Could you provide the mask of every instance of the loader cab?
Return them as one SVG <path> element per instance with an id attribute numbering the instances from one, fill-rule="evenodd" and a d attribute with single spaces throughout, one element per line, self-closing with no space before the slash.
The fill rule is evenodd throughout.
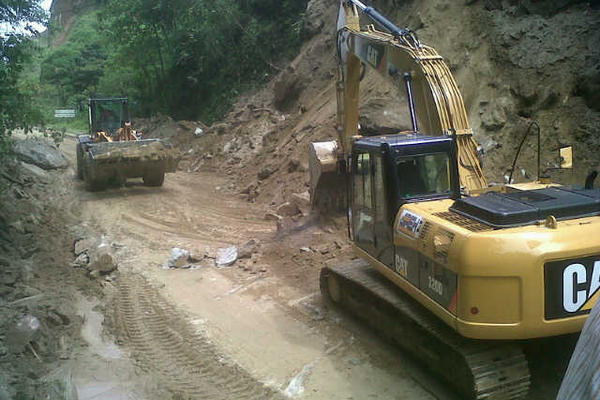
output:
<path id="1" fill-rule="evenodd" d="M 130 120 L 128 102 L 128 97 L 123 97 L 121 98 L 90 98 L 88 101 L 89 119 L 90 135 L 94 135 L 97 131 L 103 131 L 112 135 L 116 134 L 117 130 L 122 127 L 125 122 Z"/>
<path id="2" fill-rule="evenodd" d="M 455 144 L 451 137 L 434 137 L 415 134 L 399 134 L 397 135 L 368 137 L 360 139 L 354 143 L 351 159 L 350 176 L 351 186 L 349 212 L 352 237 L 357 245 L 383 263 L 392 267 L 394 258 L 393 249 L 393 225 L 395 216 L 402 205 L 406 203 L 427 201 L 459 197 L 460 193 Z"/>

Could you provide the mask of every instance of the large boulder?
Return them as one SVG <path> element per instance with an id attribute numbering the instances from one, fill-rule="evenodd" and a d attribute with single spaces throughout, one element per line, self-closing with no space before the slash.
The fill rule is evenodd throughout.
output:
<path id="1" fill-rule="evenodd" d="M 63 169 L 68 167 L 69 163 L 67 159 L 57 147 L 44 140 L 35 139 L 17 141 L 13 149 L 15 154 L 23 162 L 35 165 L 45 170 L 58 169 Z"/>

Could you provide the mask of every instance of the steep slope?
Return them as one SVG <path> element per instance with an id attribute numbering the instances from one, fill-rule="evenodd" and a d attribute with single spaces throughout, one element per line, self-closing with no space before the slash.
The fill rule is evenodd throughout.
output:
<path id="1" fill-rule="evenodd" d="M 600 118 L 596 98 L 600 64 L 599 28 L 600 11 L 584 2 L 555 1 L 541 6 L 535 2 L 493 1 L 480 2 L 426 1 L 386 1 L 375 4 L 399 24 L 416 30 L 422 41 L 435 47 L 447 60 L 463 93 L 476 139 L 486 152 L 484 167 L 490 182 L 501 182 L 505 180 L 518 144 L 530 121 L 537 120 L 542 128 L 542 170 L 556 166 L 556 148 L 561 144 L 573 144 L 575 153 L 575 170 L 567 172 L 552 171 L 552 176 L 557 181 L 582 183 L 587 173 L 599 164 Z M 191 171 L 207 168 L 227 173 L 231 176 L 242 196 L 269 206 L 281 204 L 294 192 L 307 190 L 307 146 L 309 142 L 335 137 L 335 60 L 334 35 L 337 1 L 312 0 L 307 9 L 307 29 L 316 34 L 304 46 L 294 61 L 265 88 L 239 99 L 234 109 L 223 122 L 212 126 L 198 140 L 188 136 L 192 149 L 186 167 Z M 361 86 L 363 122 L 386 126 L 409 125 L 399 110 L 397 91 L 380 78 L 368 76 Z M 517 165 L 515 180 L 536 179 L 534 135 L 527 141 Z"/>

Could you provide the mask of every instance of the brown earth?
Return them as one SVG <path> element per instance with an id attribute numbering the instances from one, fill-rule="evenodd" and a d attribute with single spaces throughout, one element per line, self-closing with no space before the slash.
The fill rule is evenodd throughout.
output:
<path id="1" fill-rule="evenodd" d="M 4 234 L 1 243 L 7 256 L 0 274 L 4 286 L 0 309 L 4 317 L 0 326 L 0 348 L 8 349 L 16 322 L 28 314 L 39 319 L 42 329 L 14 352 L 0 351 L 1 388 L 8 398 L 38 399 L 44 396 L 86 399 L 96 398 L 197 399 L 309 398 L 314 399 L 378 398 L 387 399 L 457 399 L 448 387 L 397 349 L 388 345 L 359 323 L 323 305 L 318 288 L 318 274 L 322 264 L 351 257 L 341 220 L 318 221 L 308 213 L 284 218 L 281 223 L 263 218 L 269 206 L 240 200 L 230 188 L 233 180 L 215 173 L 196 172 L 169 174 L 162 188 L 145 187 L 139 179 L 96 193 L 86 192 L 71 168 L 28 178 L 23 166 L 3 176 Z M 564 345 L 564 341 L 550 340 L 527 346 L 533 357 L 533 399 L 545 399 L 554 395 L 568 357 L 568 351 L 558 355 L 547 350 Z M 88 247 L 93 261 L 96 243 L 106 244 L 119 268 L 98 273 L 73 264 L 74 253 Z M 215 267 L 217 250 L 232 245 L 251 249 L 230 267 Z M 191 250 L 192 258 L 184 268 L 164 269 L 173 247 Z M 75 157 L 74 140 L 69 137 L 61 147 L 73 164 Z M 31 215 L 41 220 L 33 225 Z M 254 238 L 254 245 L 242 246 Z"/>
<path id="2" fill-rule="evenodd" d="M 337 2 L 312 0 L 307 13 L 313 35 L 290 66 L 262 90 L 244 95 L 223 122 L 207 127 L 198 122 L 155 118 L 138 124 L 150 135 L 172 138 L 182 151 L 181 171 L 167 176 L 163 188 L 149 188 L 136 181 L 98 193 L 86 193 L 72 170 L 38 173 L 4 163 L 0 210 L 0 398 L 53 398 L 52 393 L 77 393 L 80 400 L 101 392 L 117 398 L 278 398 L 283 396 L 313 398 L 452 399 L 449 389 L 396 349 L 382 342 L 368 330 L 342 314 L 324 307 L 318 292 L 317 273 L 324 262 L 352 257 L 345 236 L 345 219 L 317 217 L 306 208 L 308 142 L 335 137 L 335 111 L 333 29 Z M 382 1 L 377 4 L 400 24 L 414 28 L 424 42 L 434 45 L 449 62 L 464 95 L 475 136 L 487 152 L 485 169 L 491 181 L 502 182 L 530 117 L 540 121 L 544 166 L 552 166 L 552 150 L 559 142 L 575 145 L 576 167 L 572 173 L 553 173 L 558 180 L 578 182 L 600 162 L 597 105 L 599 11 L 586 2 L 485 1 Z M 532 399 L 554 398 L 571 345 L 558 338 L 526 344 L 533 371 Z M 404 126 L 408 122 L 398 110 L 399 95 L 382 80 L 369 74 L 363 84 L 362 122 L 375 126 Z M 104 275 L 73 267 L 73 243 L 79 238 L 109 244 L 119 270 Z M 230 267 L 216 268 L 214 259 L 219 248 L 247 243 L 251 239 L 257 241 L 250 254 Z M 193 268 L 163 269 L 173 247 L 193 251 Z M 36 317 L 40 327 L 28 341 L 19 340 L 14 327 L 27 316 Z M 517 166 L 532 178 L 535 174 L 534 139 L 530 139 Z M 75 142 L 68 138 L 62 147 L 73 163 Z M 289 214 L 281 218 L 265 214 Z"/>

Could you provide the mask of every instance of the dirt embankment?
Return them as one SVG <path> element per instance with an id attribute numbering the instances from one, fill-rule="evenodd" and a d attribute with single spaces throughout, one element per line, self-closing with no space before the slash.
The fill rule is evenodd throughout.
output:
<path id="1" fill-rule="evenodd" d="M 600 10 L 586 2 L 490 1 L 468 2 L 442 1 L 382 1 L 374 4 L 400 25 L 412 28 L 424 42 L 435 47 L 450 65 L 464 96 L 475 137 L 485 151 L 484 168 L 490 182 L 505 182 L 518 145 L 531 121 L 538 121 L 541 128 L 542 172 L 557 165 L 557 147 L 569 144 L 574 145 L 575 167 L 573 171 L 550 171 L 554 179 L 564 183 L 583 183 L 586 175 L 600 164 L 598 153 L 600 114 L 597 104 L 597 89 L 600 78 Z M 179 124 L 179 142 L 186 147 L 183 168 L 191 171 L 210 170 L 227 173 L 235 183 L 230 189 L 249 201 L 262 203 L 266 208 L 275 207 L 291 199 L 292 193 L 302 193 L 308 189 L 307 148 L 309 142 L 335 138 L 335 61 L 334 34 L 337 3 L 323 0 L 312 0 L 307 11 L 307 29 L 315 35 L 304 45 L 299 55 L 263 90 L 243 96 L 224 120 L 194 136 L 195 126 Z M 411 126 L 398 109 L 401 105 L 401 88 L 395 89 L 387 81 L 369 76 L 361 86 L 361 114 L 364 122 L 376 126 Z M 536 140 L 533 134 L 527 141 L 517 163 L 515 181 L 536 179 Z"/>
<path id="2" fill-rule="evenodd" d="M 71 376 L 66 364 L 83 346 L 78 334 L 83 322 L 76 309 L 74 297 L 77 290 L 87 294 L 98 293 L 100 286 L 87 278 L 85 274 L 71 267 L 74 233 L 67 222 L 75 211 L 71 209 L 70 194 L 63 181 L 64 177 L 61 171 L 44 170 L 32 164 L 27 164 L 4 158 L 0 172 L 0 399 L 63 398 L 70 385 Z"/>

